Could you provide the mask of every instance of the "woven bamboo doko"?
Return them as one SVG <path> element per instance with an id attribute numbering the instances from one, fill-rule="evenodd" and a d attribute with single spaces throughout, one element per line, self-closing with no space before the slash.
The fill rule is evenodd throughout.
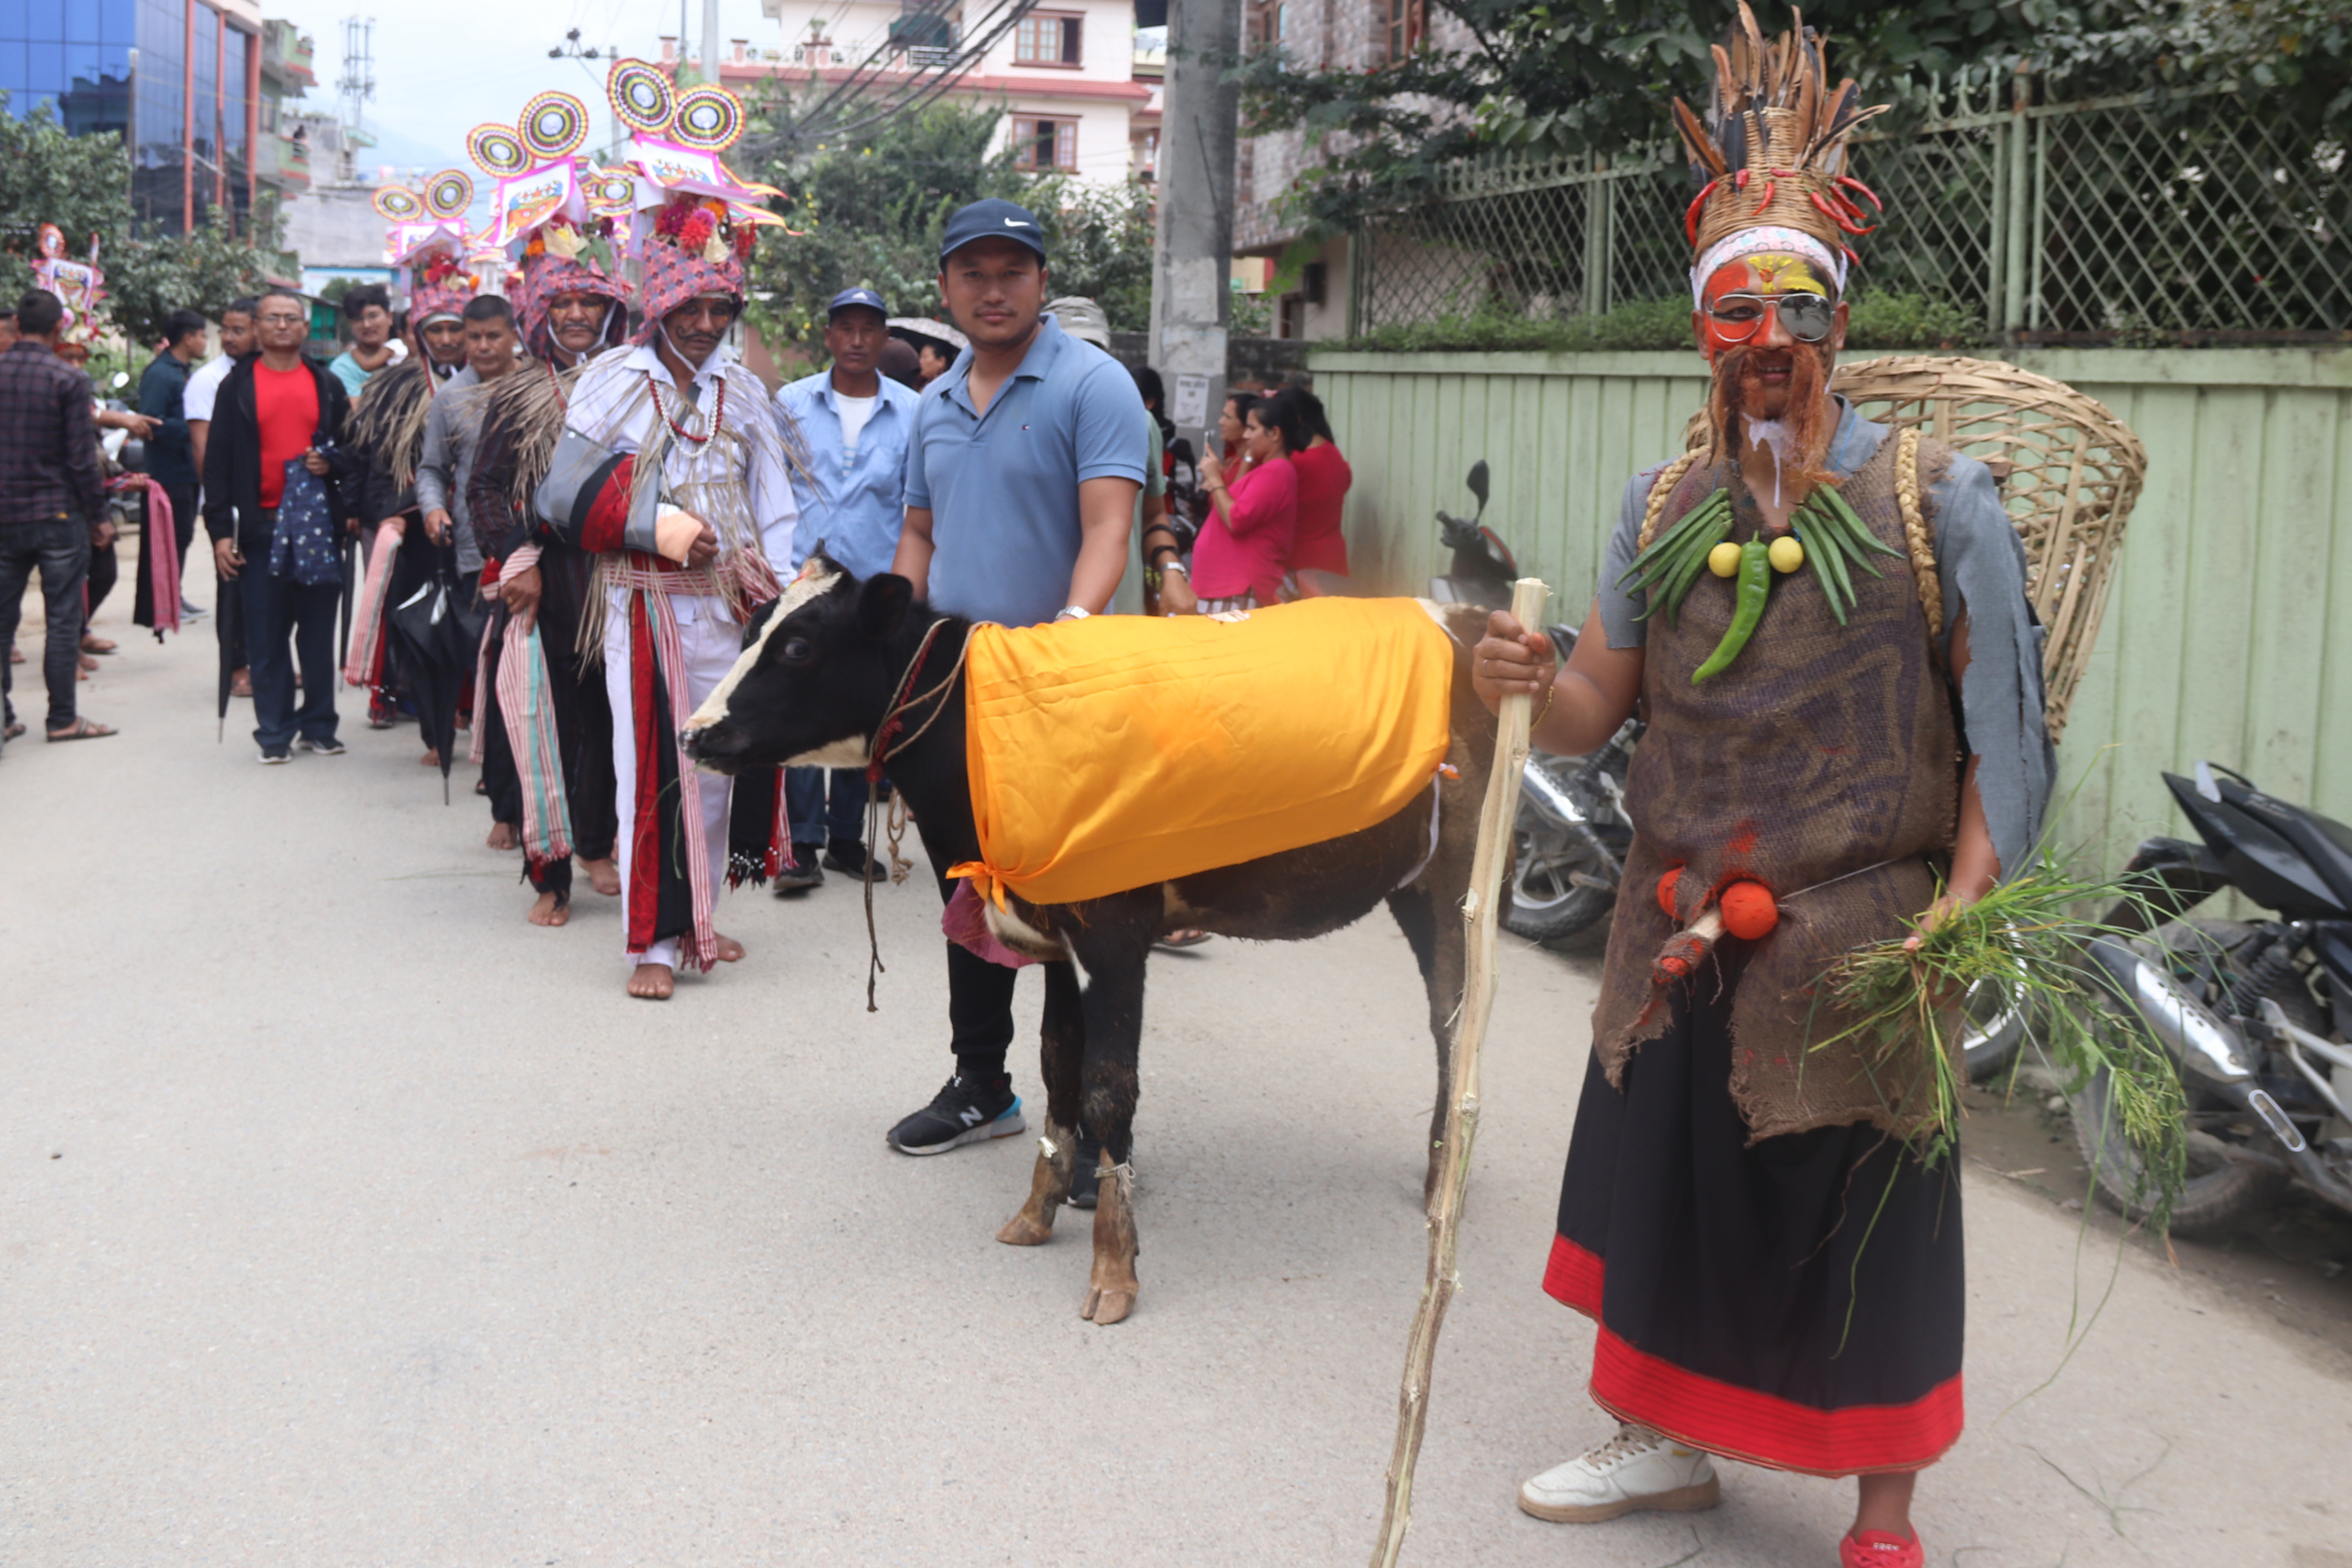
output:
<path id="1" fill-rule="evenodd" d="M 1868 418 L 1899 428 L 1915 428 L 1986 463 L 2001 485 L 2004 502 L 2025 546 L 2028 594 L 2047 633 L 2044 659 L 2048 731 L 2057 740 L 2095 641 L 2126 525 L 2145 480 L 2147 455 L 2136 435 L 2104 405 L 2062 383 L 2005 363 L 1954 356 L 1899 355 L 1841 364 L 1831 384 Z M 1708 439 L 1703 412 L 1686 428 L 1686 445 L 1696 450 Z"/>

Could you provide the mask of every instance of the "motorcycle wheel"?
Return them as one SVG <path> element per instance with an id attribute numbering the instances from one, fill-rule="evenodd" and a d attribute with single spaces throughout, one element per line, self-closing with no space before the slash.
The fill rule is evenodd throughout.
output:
<path id="1" fill-rule="evenodd" d="M 2186 1182 L 2170 1216 L 2169 1233 L 2192 1239 L 2216 1237 L 2271 1204 L 2284 1183 L 2281 1173 L 2265 1165 L 2231 1158 L 2229 1144 L 2206 1133 L 2192 1132 L 2188 1142 Z M 2124 1137 L 2112 1110 L 2112 1075 L 2102 1069 L 2069 1098 L 2078 1147 L 2094 1175 L 2101 1202 L 2136 1222 L 2149 1218 L 2151 1181 L 2144 1163 Z"/>
<path id="2" fill-rule="evenodd" d="M 1970 987 L 1963 1003 L 1964 1023 L 1960 1044 L 1969 1082 L 1980 1084 L 1998 1079 L 2013 1064 L 2025 1034 L 2025 1007 L 2006 992 L 1981 980 Z"/>
<path id="3" fill-rule="evenodd" d="M 1515 859 L 1501 923 L 1515 935 L 1538 942 L 1558 942 L 1580 932 L 1612 912 L 1615 900 L 1615 868 L 1588 837 L 1556 827 L 1523 803 L 1515 829 Z M 1580 876 L 1605 884 L 1593 886 L 1575 880 Z"/>

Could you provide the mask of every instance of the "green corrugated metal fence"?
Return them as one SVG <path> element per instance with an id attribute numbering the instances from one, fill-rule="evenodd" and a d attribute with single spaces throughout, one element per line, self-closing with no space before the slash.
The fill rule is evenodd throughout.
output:
<path id="1" fill-rule="evenodd" d="M 2064 788 L 2076 789 L 2064 835 L 2116 865 L 2141 836 L 2185 832 L 2157 774 L 2204 757 L 2242 770 L 2270 792 L 2352 821 L 2352 351 L 2058 351 L 2020 353 L 2014 363 L 2064 381 L 2104 402 L 2137 432 L 2150 454 L 2147 488 L 2131 521 L 2095 654 L 2081 684 L 2061 755 Z M 1556 585 L 1562 616 L 1581 621 L 1607 531 L 1629 475 L 1681 450 L 1683 426 L 1706 385 L 1695 354 L 1324 354 L 1313 357 L 1316 383 L 1355 475 L 1347 514 L 1351 563 L 1384 591 L 1416 592 L 1442 563 L 1433 511 L 1469 510 L 1464 475 L 1483 456 L 1496 476 L 1487 520 L 1528 570 Z"/>

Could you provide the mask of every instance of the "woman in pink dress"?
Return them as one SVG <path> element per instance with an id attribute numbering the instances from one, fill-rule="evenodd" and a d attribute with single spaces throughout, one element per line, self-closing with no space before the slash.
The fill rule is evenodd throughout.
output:
<path id="1" fill-rule="evenodd" d="M 1307 437 L 1294 407 L 1286 413 L 1268 399 L 1253 405 L 1247 414 L 1241 444 L 1249 467 L 1228 485 L 1223 462 L 1212 452 L 1202 462 L 1202 485 L 1213 507 L 1194 545 L 1192 584 L 1202 614 L 1277 604 L 1297 526 L 1298 480 L 1289 455 L 1304 448 Z"/>

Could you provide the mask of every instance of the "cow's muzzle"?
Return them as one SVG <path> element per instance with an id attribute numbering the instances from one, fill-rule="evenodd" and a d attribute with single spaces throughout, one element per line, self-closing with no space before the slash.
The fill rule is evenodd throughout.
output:
<path id="1" fill-rule="evenodd" d="M 751 746 L 750 737 L 732 721 L 722 719 L 713 722 L 683 730 L 680 735 L 680 747 L 702 770 L 732 775 L 743 765 Z"/>

